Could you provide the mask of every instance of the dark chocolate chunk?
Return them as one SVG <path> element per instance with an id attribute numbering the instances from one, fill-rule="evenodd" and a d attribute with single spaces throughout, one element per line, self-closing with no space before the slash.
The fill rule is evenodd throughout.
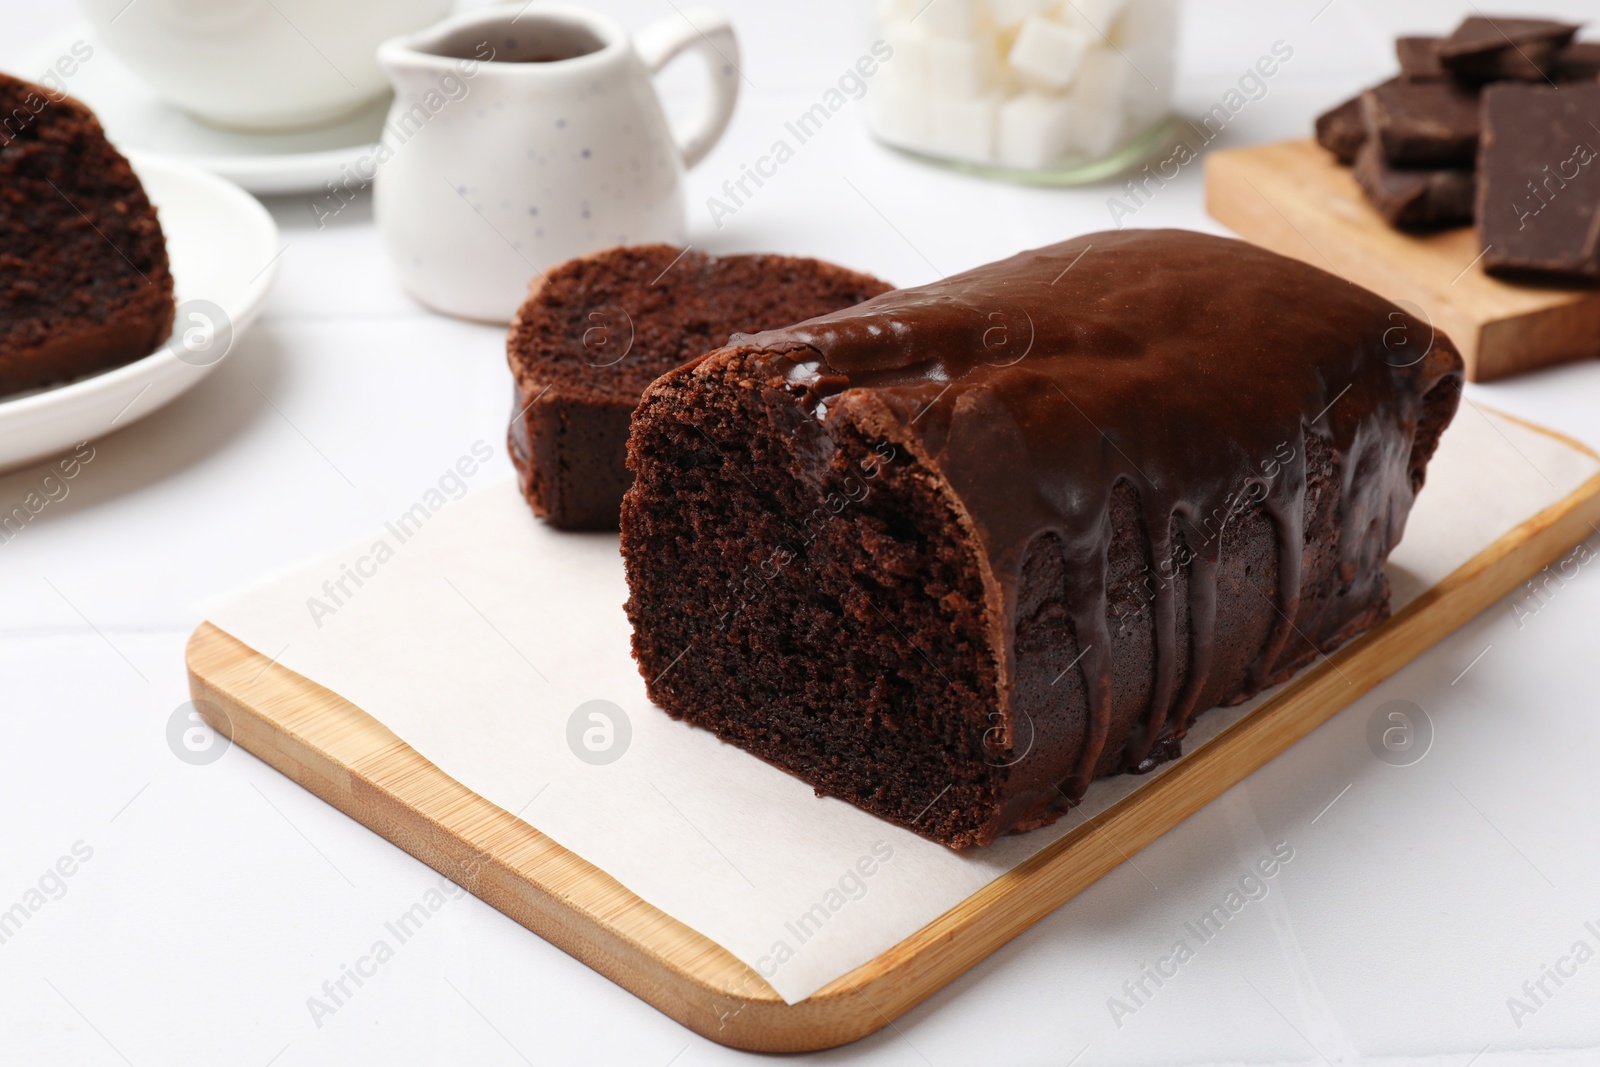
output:
<path id="1" fill-rule="evenodd" d="M 1451 81 L 1407 81 L 1395 78 L 1363 93 L 1364 116 L 1370 134 L 1375 135 L 1387 160 L 1395 166 L 1438 167 L 1472 166 L 1476 156 L 1479 132 L 1478 92 Z"/>
<path id="2" fill-rule="evenodd" d="M 1472 16 L 1466 19 L 1451 35 L 1439 44 L 1438 55 L 1443 67 L 1459 77 L 1474 81 L 1515 80 L 1544 81 L 1556 64 L 1558 57 L 1571 41 L 1578 27 L 1574 24 L 1537 19 Z"/>
<path id="3" fill-rule="evenodd" d="M 1357 152 L 1368 137 L 1360 96 L 1356 96 L 1317 117 L 1315 123 L 1316 139 L 1321 146 L 1333 153 L 1340 163 L 1348 165 L 1354 161 Z"/>
<path id="4" fill-rule="evenodd" d="M 1442 38 L 1434 37 L 1408 36 L 1396 38 L 1395 48 L 1401 69 L 1400 77 L 1405 80 L 1438 80 L 1450 76 L 1440 62 L 1437 49 Z"/>
<path id="5" fill-rule="evenodd" d="M 1474 171 L 1468 168 L 1420 169 L 1395 169 L 1385 159 L 1376 144 L 1369 142 L 1356 155 L 1353 174 L 1369 201 L 1391 226 L 1403 229 L 1432 229 L 1469 224 L 1472 220 L 1475 188 Z"/>
<path id="6" fill-rule="evenodd" d="M 1600 84 L 1575 84 L 1558 87 L 1506 83 L 1489 86 L 1484 93 L 1484 128 L 1479 160 L 1479 184 L 1476 211 L 1486 271 L 1492 274 L 1546 276 L 1561 278 L 1600 278 L 1600 255 L 1595 227 L 1600 216 L 1600 163 L 1595 145 L 1600 144 Z"/>
<path id="7" fill-rule="evenodd" d="M 1557 82 L 1573 82 L 1600 81 L 1600 43 L 1592 42 L 1575 42 L 1562 52 L 1558 58 L 1552 77 Z"/>

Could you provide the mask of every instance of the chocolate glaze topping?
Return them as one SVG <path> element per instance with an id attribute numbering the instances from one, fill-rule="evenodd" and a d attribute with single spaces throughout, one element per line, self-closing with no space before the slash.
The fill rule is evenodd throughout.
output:
<path id="1" fill-rule="evenodd" d="M 1294 629 L 1323 641 L 1345 620 L 1300 618 L 1307 435 L 1318 435 L 1339 458 L 1339 578 L 1351 585 L 1341 601 L 1361 605 L 1384 596 L 1383 560 L 1399 540 L 1428 456 L 1415 448 L 1424 395 L 1447 378 L 1458 393 L 1462 363 L 1447 338 L 1383 298 L 1315 268 L 1245 243 L 1193 232 L 1128 230 L 1087 235 L 786 328 L 735 339 L 735 345 L 798 394 L 823 425 L 854 410 L 889 411 L 893 435 L 915 443 L 946 480 L 969 516 L 998 592 L 1005 748 L 1013 744 L 1014 639 L 1022 563 L 1037 538 L 1059 537 L 1068 573 L 1067 602 L 1080 649 L 1090 713 L 1087 741 L 1075 753 L 1039 751 L 1016 774 L 1060 787 L 1072 801 L 1082 796 L 1104 752 L 1113 698 L 1107 579 L 1112 491 L 1122 482 L 1136 490 L 1153 561 L 1187 568 L 1191 644 L 1180 648 L 1172 582 L 1158 582 L 1155 592 L 1156 678 L 1144 724 L 1129 743 L 1125 766 L 1145 769 L 1172 755 L 1198 711 L 1215 642 L 1219 537 L 1173 539 L 1172 526 L 1196 532 L 1258 501 L 1277 529 L 1276 621 L 1251 670 L 1250 692 L 1266 685 Z M 1030 784 L 1013 777 L 1011 795 Z"/>

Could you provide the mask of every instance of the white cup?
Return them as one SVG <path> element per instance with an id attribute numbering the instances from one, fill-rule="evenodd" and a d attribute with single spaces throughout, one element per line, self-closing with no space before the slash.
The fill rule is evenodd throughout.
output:
<path id="1" fill-rule="evenodd" d="M 388 84 L 376 60 L 376 48 L 384 39 L 429 25 L 450 12 L 452 0 L 78 0 L 93 29 L 93 37 L 166 100 L 209 124 L 258 131 L 304 128 L 333 123 L 357 111 L 383 94 Z"/>
<path id="2" fill-rule="evenodd" d="M 378 52 L 396 92 L 376 165 L 375 214 L 400 283 L 414 298 L 437 311 L 482 321 L 507 322 L 518 309 L 530 279 L 553 264 L 610 246 L 657 242 L 681 244 L 687 236 L 683 173 L 707 154 L 728 125 L 738 93 L 738 45 L 727 17 L 704 7 L 675 11 L 632 38 L 617 21 L 586 8 L 544 2 L 530 7 L 518 4 L 458 15 L 429 30 L 389 41 Z M 668 124 L 650 77 L 683 52 L 699 56 L 711 74 L 710 92 L 675 130 Z"/>

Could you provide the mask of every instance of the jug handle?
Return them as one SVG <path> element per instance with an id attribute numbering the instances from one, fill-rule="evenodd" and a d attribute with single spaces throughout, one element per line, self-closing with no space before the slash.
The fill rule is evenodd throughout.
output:
<path id="1" fill-rule="evenodd" d="M 739 46 L 728 16 L 712 8 L 697 7 L 668 16 L 637 33 L 634 39 L 635 48 L 649 73 L 653 76 L 680 54 L 692 48 L 706 65 L 711 77 L 711 91 L 684 123 L 674 124 L 673 134 L 687 168 L 692 168 L 708 154 L 727 128 L 736 103 L 741 79 Z"/>

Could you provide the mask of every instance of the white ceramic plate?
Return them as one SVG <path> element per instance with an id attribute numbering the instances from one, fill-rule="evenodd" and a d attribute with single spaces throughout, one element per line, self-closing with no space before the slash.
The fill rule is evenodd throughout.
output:
<path id="1" fill-rule="evenodd" d="M 73 56 L 73 43 L 87 42 L 93 53 L 62 81 L 66 90 L 93 109 L 111 140 L 120 149 L 185 162 L 224 177 L 251 192 L 263 195 L 322 191 L 325 181 L 345 182 L 342 166 L 355 170 L 357 161 L 373 156 L 389 104 L 388 95 L 338 124 L 313 130 L 276 133 L 249 133 L 208 126 L 164 101 L 120 63 L 110 50 L 94 42 L 88 27 L 80 24 L 68 33 L 46 41 L 15 74 L 34 80 L 64 56 Z"/>
<path id="2" fill-rule="evenodd" d="M 0 471 L 11 470 L 120 429 L 160 408 L 198 383 L 220 363 L 261 310 L 276 274 L 280 245 L 277 227 L 268 212 L 251 196 L 230 183 L 194 167 L 129 153 L 129 157 L 158 213 L 165 236 L 179 310 L 176 332 L 191 331 L 189 347 L 169 344 L 133 363 L 62 385 L 0 400 Z"/>

